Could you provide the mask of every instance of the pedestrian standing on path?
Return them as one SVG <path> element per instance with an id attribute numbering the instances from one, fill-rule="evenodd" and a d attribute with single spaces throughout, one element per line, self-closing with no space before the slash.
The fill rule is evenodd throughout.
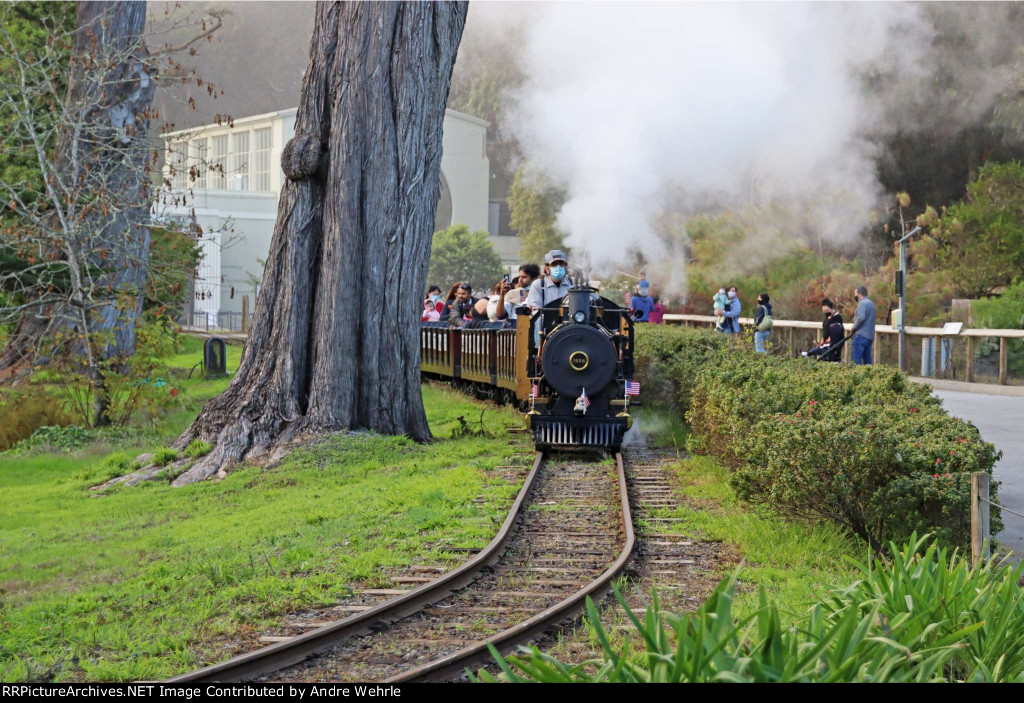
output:
<path id="1" fill-rule="evenodd" d="M 873 302 L 867 297 L 868 293 L 866 287 L 862 286 L 856 289 L 854 294 L 857 304 L 853 325 L 852 351 L 851 355 L 854 364 L 862 365 L 872 365 L 872 348 L 875 335 L 876 313 L 876 308 Z"/>
<path id="2" fill-rule="evenodd" d="M 754 320 L 755 331 L 754 336 L 755 352 L 760 353 L 767 354 L 766 344 L 771 334 L 771 329 L 773 324 L 772 313 L 772 307 L 770 303 L 770 298 L 767 293 L 763 293 L 758 297 Z"/>
<path id="3" fill-rule="evenodd" d="M 741 311 L 741 304 L 738 295 L 738 289 L 734 286 L 730 286 L 727 292 L 728 304 L 723 313 L 723 321 L 720 330 L 727 334 L 738 334 L 740 330 L 739 323 L 739 318 Z"/>

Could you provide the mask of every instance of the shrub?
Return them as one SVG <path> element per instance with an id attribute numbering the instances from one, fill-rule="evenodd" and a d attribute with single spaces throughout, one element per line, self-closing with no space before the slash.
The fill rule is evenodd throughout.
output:
<path id="1" fill-rule="evenodd" d="M 716 361 L 728 346 L 729 338 L 725 335 L 709 329 L 699 328 L 672 327 L 665 325 L 636 325 L 636 345 L 634 356 L 636 369 L 635 378 L 640 382 L 644 399 L 683 412 L 689 408 L 692 391 L 695 385 L 698 371 L 706 364 Z"/>
<path id="2" fill-rule="evenodd" d="M 15 445 L 12 449 L 18 453 L 23 453 L 42 449 L 49 450 L 57 450 L 67 452 L 86 446 L 92 439 L 88 431 L 84 428 L 73 425 L 67 426 L 44 426 L 37 429 L 31 436 Z"/>
<path id="3" fill-rule="evenodd" d="M 798 616 L 791 626 L 784 626 L 778 607 L 761 592 L 760 609 L 745 619 L 737 621 L 731 608 L 738 571 L 722 582 L 697 612 L 677 615 L 661 611 L 656 594 L 643 622 L 634 614 L 617 588 L 615 593 L 646 650 L 637 658 L 613 649 L 590 599 L 587 603 L 589 619 L 601 647 L 601 659 L 570 667 L 532 647 L 507 660 L 491 649 L 507 679 L 514 681 L 569 682 L 876 682 L 927 681 L 1024 682 L 1024 592 L 1017 585 L 1022 568 L 988 562 L 972 568 L 967 559 L 914 535 L 902 549 L 892 544 L 893 561 L 868 561 L 860 566 L 861 578 L 850 586 L 833 590 L 830 596 Z M 481 671 L 480 679 L 495 680 Z"/>
<path id="4" fill-rule="evenodd" d="M 883 367 L 852 367 L 798 360 L 767 359 L 753 354 L 725 354 L 718 362 L 701 367 L 687 418 L 692 426 L 688 446 L 695 451 L 713 454 L 734 470 L 731 481 L 741 498 L 766 504 L 792 516 L 833 520 L 880 548 L 890 540 L 903 541 L 916 531 L 931 531 L 952 545 L 967 546 L 970 537 L 969 473 L 977 471 L 991 472 L 999 454 L 970 423 L 949 416 L 926 387 L 910 382 L 900 371 Z M 992 534 L 1002 529 L 998 511 L 993 511 Z"/>
<path id="5" fill-rule="evenodd" d="M 42 427 L 57 427 L 72 424 L 71 414 L 66 411 L 65 407 L 43 388 L 31 387 L 29 389 L 7 392 L 0 396 L 0 451 L 6 451 L 18 443 L 30 437 Z"/>

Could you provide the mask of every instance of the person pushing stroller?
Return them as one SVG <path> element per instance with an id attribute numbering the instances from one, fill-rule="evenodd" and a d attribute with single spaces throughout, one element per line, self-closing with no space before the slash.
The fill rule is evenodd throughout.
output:
<path id="1" fill-rule="evenodd" d="M 841 316 L 830 299 L 824 298 L 821 303 L 824 316 L 822 328 L 822 340 L 812 349 L 802 352 L 803 357 L 818 357 L 819 361 L 839 362 L 841 360 L 842 346 L 847 340 L 843 321 Z"/>

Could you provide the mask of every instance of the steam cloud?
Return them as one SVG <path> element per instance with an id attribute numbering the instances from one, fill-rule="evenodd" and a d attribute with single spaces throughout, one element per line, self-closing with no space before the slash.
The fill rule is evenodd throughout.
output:
<path id="1" fill-rule="evenodd" d="M 815 235 L 837 243 L 851 242 L 868 222 L 882 195 L 875 176 L 872 149 L 860 136 L 878 112 L 863 101 L 853 67 L 882 54 L 895 24 L 913 24 L 913 6 L 889 3 L 846 4 L 552 3 L 528 8 L 521 59 L 526 80 L 513 97 L 509 125 L 531 167 L 567 189 L 568 199 L 558 218 L 571 246 L 588 251 L 592 263 L 599 266 L 622 260 L 623 245 L 634 245 L 650 258 L 670 256 L 650 223 L 665 211 L 667 191 L 680 190 L 696 198 L 737 209 L 753 201 L 796 204 Z M 723 257 L 757 255 L 753 252 L 723 252 Z"/>

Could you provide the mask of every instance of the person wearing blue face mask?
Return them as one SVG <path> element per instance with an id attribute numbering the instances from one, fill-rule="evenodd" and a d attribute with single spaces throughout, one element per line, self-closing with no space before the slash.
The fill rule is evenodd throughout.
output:
<path id="1" fill-rule="evenodd" d="M 637 294 L 630 297 L 630 309 L 633 319 L 638 322 L 650 322 L 650 314 L 654 307 L 654 301 L 649 295 L 650 283 L 645 279 L 639 282 L 636 289 Z"/>
<path id="2" fill-rule="evenodd" d="M 544 307 L 562 299 L 568 292 L 573 283 L 567 275 L 567 263 L 565 253 L 559 250 L 551 250 L 545 256 L 545 263 L 549 268 L 549 274 L 533 281 L 526 302 L 533 309 Z"/>

